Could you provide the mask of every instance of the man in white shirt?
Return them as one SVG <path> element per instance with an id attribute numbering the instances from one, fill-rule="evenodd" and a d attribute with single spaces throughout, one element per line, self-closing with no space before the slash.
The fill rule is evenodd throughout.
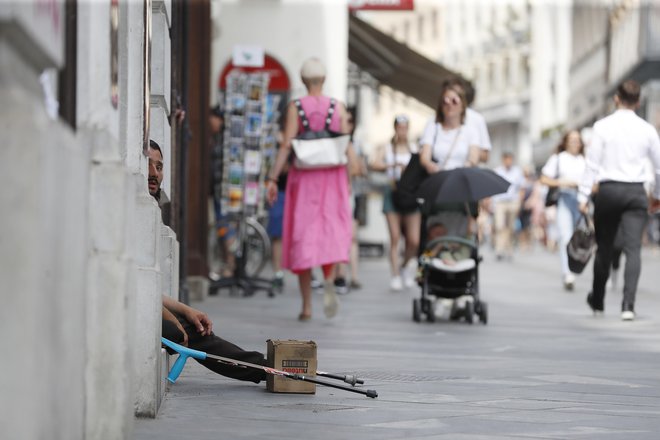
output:
<path id="1" fill-rule="evenodd" d="M 494 171 L 511 183 L 506 193 L 496 195 L 491 198 L 492 207 L 494 216 L 495 248 L 496 255 L 498 260 L 502 260 L 504 258 L 511 259 L 513 251 L 513 240 L 516 221 L 519 215 L 522 201 L 524 194 L 523 185 L 525 181 L 524 173 L 520 167 L 514 164 L 514 157 L 512 153 L 505 151 L 502 155 L 502 164 L 494 170 Z"/>
<path id="2" fill-rule="evenodd" d="M 594 264 L 592 291 L 587 297 L 587 303 L 596 315 L 604 311 L 605 288 L 613 256 L 613 243 L 620 224 L 623 236 L 626 264 L 624 275 L 624 292 L 621 319 L 626 320 L 635 320 L 634 306 L 636 290 L 641 269 L 641 244 L 643 231 L 647 221 L 649 204 L 644 186 L 645 176 L 645 159 L 650 157 L 655 175 L 655 187 L 651 202 L 651 210 L 659 208 L 660 190 L 660 139 L 655 128 L 634 113 L 639 104 L 640 85 L 632 80 L 626 80 L 619 86 L 614 98 L 617 110 L 594 124 L 592 137 L 587 153 L 587 168 L 579 187 L 580 211 L 587 213 L 588 201 L 594 183 L 599 182 L 599 188 L 594 198 L 594 222 L 596 234 L 597 249 Z"/>

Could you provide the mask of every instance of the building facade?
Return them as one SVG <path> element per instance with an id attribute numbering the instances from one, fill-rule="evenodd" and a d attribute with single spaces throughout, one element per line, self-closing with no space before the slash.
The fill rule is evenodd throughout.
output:
<path id="1" fill-rule="evenodd" d="M 605 4 L 599 4 L 587 1 L 577 0 L 574 5 L 574 12 L 572 25 L 574 34 L 571 67 L 571 75 L 568 126 L 580 129 L 589 126 L 613 109 L 612 97 L 619 83 L 628 78 L 636 79 L 642 86 L 642 101 L 639 113 L 658 129 L 660 126 L 660 35 L 658 31 L 660 24 L 660 6 L 654 2 L 636 1 L 617 1 Z"/>
<path id="2" fill-rule="evenodd" d="M 162 394 L 167 359 L 160 347 L 161 294 L 178 295 L 178 245 L 175 232 L 163 225 L 159 207 L 147 191 L 146 142 L 153 136 L 162 146 L 166 164 L 173 161 L 170 149 L 170 25 L 174 19 L 171 1 L 97 1 L 4 2 L 0 4 L 0 91 L 3 103 L 0 120 L 5 138 L 0 154 L 1 204 L 0 277 L 3 281 L 0 327 L 2 331 L 3 368 L 0 380 L 0 420 L 5 438 L 26 439 L 89 439 L 130 438 L 134 416 L 155 416 Z"/>
<path id="3" fill-rule="evenodd" d="M 550 132 L 563 124 L 566 117 L 566 103 L 568 96 L 568 73 L 571 35 L 569 2 L 535 2 L 520 0 L 496 2 L 477 2 L 420 0 L 415 3 L 415 11 L 394 13 L 376 12 L 362 12 L 361 17 L 420 53 L 471 80 L 476 87 L 476 99 L 473 106 L 484 115 L 487 121 L 494 150 L 490 160 L 494 164 L 498 163 L 501 151 L 513 151 L 522 165 L 531 165 L 534 161 L 534 149 Z M 395 106 L 399 112 L 423 113 L 414 105 L 406 109 L 407 100 L 403 99 Z M 369 134 L 377 142 L 383 142 L 374 134 Z M 377 133 L 375 126 L 368 131 Z M 390 95 L 389 90 L 380 95 Z"/>

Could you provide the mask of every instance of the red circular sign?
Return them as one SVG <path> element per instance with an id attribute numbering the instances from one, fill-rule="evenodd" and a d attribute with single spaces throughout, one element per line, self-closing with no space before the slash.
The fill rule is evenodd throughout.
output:
<path id="1" fill-rule="evenodd" d="M 288 92 L 290 88 L 290 81 L 285 69 L 276 59 L 271 56 L 266 54 L 264 57 L 264 67 L 240 67 L 234 66 L 230 60 L 222 70 L 220 75 L 218 84 L 220 89 L 223 90 L 226 88 L 226 79 L 228 74 L 233 71 L 238 71 L 247 73 L 258 72 L 264 72 L 268 73 L 270 77 L 269 86 L 269 91 L 274 92 Z"/>

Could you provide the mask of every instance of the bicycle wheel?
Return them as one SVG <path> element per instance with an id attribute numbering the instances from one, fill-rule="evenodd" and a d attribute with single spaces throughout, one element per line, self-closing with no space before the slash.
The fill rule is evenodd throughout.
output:
<path id="1" fill-rule="evenodd" d="M 271 243 L 265 228 L 254 218 L 249 217 L 245 219 L 245 256 L 245 272 L 248 277 L 257 277 L 264 268 L 270 259 L 271 253 Z"/>

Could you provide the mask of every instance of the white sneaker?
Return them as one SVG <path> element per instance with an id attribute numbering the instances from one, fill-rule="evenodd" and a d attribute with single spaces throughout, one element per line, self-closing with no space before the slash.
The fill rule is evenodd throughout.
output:
<path id="1" fill-rule="evenodd" d="M 412 288 L 415 284 L 415 277 L 417 270 L 417 262 L 412 258 L 402 269 L 402 273 L 403 285 L 407 288 Z"/>
<path id="2" fill-rule="evenodd" d="M 564 276 L 564 282 L 563 280 L 565 290 L 570 291 L 572 291 L 574 287 L 575 280 L 575 276 L 571 273 L 570 272 Z"/>
<path id="3" fill-rule="evenodd" d="M 401 276 L 396 276 L 391 279 L 390 285 L 390 289 L 394 291 L 401 291 L 403 288 L 403 282 Z"/>
<path id="4" fill-rule="evenodd" d="M 333 318 L 337 313 L 339 304 L 338 303 L 338 298 L 335 289 L 334 282 L 330 281 L 325 281 L 323 301 L 324 305 L 324 313 L 327 318 Z"/>
<path id="5" fill-rule="evenodd" d="M 621 314 L 621 319 L 624 321 L 633 321 L 635 318 L 635 313 L 632 311 L 623 311 Z"/>

